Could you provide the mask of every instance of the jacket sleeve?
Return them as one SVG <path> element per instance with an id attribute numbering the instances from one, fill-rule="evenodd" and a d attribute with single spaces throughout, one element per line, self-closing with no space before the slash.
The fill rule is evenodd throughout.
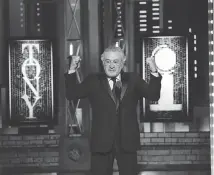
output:
<path id="1" fill-rule="evenodd" d="M 151 74 L 150 75 L 150 80 L 148 84 L 145 80 L 144 80 L 138 75 L 137 74 L 136 86 L 136 90 L 138 94 L 139 97 L 144 97 L 150 100 L 156 101 L 159 100 L 160 96 L 161 82 L 162 77 L 159 73 L 159 77 L 156 77 Z"/>
<path id="2" fill-rule="evenodd" d="M 91 90 L 91 82 L 92 76 L 90 75 L 86 77 L 83 81 L 84 82 L 78 83 L 76 73 L 68 74 L 66 73 L 64 74 L 65 78 L 65 84 L 66 98 L 69 100 L 75 100 L 88 97 L 89 94 Z"/>

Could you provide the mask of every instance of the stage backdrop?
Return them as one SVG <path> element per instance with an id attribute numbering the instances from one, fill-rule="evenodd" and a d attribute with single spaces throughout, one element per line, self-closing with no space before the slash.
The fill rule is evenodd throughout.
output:
<path id="1" fill-rule="evenodd" d="M 148 82 L 150 79 L 150 71 L 148 66 L 146 63 L 146 58 L 153 56 L 155 58 L 155 62 L 159 72 L 162 76 L 161 85 L 161 93 L 159 101 L 150 101 L 143 98 L 142 107 L 142 113 L 144 117 L 145 121 L 169 121 L 183 119 L 188 118 L 189 112 L 189 97 L 188 64 L 188 41 L 186 37 L 182 36 L 155 36 L 153 37 L 148 37 L 144 38 L 142 44 L 143 48 L 142 57 L 142 77 Z"/>
<path id="2" fill-rule="evenodd" d="M 11 125 L 38 124 L 49 124 L 53 120 L 54 116 L 54 106 L 53 71 L 53 59 L 52 42 L 49 40 L 25 40 L 10 40 L 9 43 L 9 119 Z"/>

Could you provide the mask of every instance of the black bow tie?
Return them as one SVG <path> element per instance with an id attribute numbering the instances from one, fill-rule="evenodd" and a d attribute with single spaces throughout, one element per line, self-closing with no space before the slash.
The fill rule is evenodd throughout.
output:
<path id="1" fill-rule="evenodd" d="M 116 82 L 116 77 L 112 77 L 110 78 L 115 84 Z"/>

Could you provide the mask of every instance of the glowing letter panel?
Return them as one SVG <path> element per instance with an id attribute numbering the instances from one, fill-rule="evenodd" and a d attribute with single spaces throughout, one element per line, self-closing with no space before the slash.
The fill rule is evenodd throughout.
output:
<path id="1" fill-rule="evenodd" d="M 51 41 L 47 40 L 11 40 L 9 46 L 9 113 L 10 121 L 14 124 L 34 124 L 32 123 L 46 124 L 52 120 L 54 115 L 54 109 L 53 76 L 53 62 L 52 45 Z"/>

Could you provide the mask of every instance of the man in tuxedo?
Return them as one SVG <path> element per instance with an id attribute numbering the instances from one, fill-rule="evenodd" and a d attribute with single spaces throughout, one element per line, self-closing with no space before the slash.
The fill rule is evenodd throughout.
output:
<path id="1" fill-rule="evenodd" d="M 137 151 L 140 147 L 140 135 L 136 111 L 137 104 L 140 97 L 144 97 L 150 100 L 158 100 L 160 96 L 161 80 L 161 76 L 157 71 L 153 56 L 147 59 L 147 64 L 149 65 L 151 72 L 149 85 L 135 73 L 125 72 L 121 69 L 123 69 L 126 58 L 121 48 L 114 46 L 109 46 L 104 52 L 101 57 L 105 73 L 92 74 L 86 77 L 82 83 L 77 83 L 76 70 L 80 64 L 80 57 L 76 56 L 72 57 L 70 67 L 68 73 L 65 74 L 66 94 L 66 98 L 69 100 L 75 100 L 87 97 L 90 101 L 93 113 L 92 119 L 91 138 L 91 169 L 92 175 L 112 175 L 113 171 L 113 162 L 115 157 L 116 157 L 120 175 L 137 175 Z"/>

